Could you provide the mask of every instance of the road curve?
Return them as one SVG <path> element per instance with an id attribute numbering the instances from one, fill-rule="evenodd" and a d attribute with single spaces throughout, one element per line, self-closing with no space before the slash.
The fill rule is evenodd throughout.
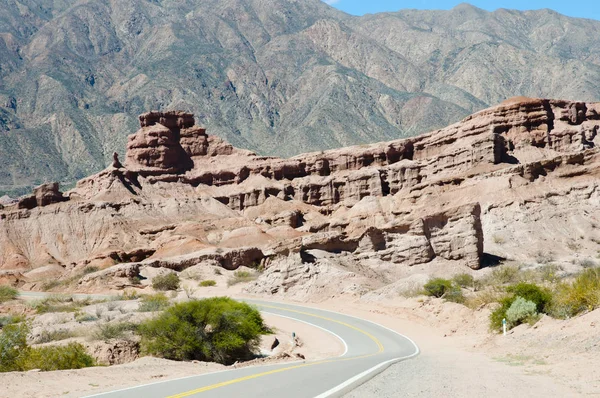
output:
<path id="1" fill-rule="evenodd" d="M 207 398 L 239 397 L 250 398 L 280 397 L 293 398 L 319 398 L 339 396 L 357 386 L 383 370 L 392 363 L 415 356 L 419 353 L 418 347 L 410 339 L 384 327 L 365 320 L 337 313 L 294 305 L 276 303 L 253 300 L 244 300 L 262 311 L 291 318 L 317 326 L 334 334 L 346 344 L 347 350 L 342 356 L 330 359 L 248 367 L 160 382 L 89 396 L 106 398 L 135 397 L 151 398 L 155 397 L 168 398 L 198 397 Z"/>

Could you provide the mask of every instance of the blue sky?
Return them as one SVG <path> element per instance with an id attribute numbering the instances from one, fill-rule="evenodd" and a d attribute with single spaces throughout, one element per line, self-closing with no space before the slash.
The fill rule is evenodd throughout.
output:
<path id="1" fill-rule="evenodd" d="M 580 0 L 574 1 L 554 0 L 472 0 L 467 2 L 480 8 L 492 11 L 499 8 L 527 10 L 545 8 L 549 8 L 566 15 L 576 17 L 590 18 L 600 20 L 600 0 Z M 372 13 L 388 11 L 395 11 L 406 8 L 427 9 L 450 9 L 465 1 L 457 0 L 322 0 L 327 3 L 350 14 L 357 15 L 362 15 L 366 13 Z"/>

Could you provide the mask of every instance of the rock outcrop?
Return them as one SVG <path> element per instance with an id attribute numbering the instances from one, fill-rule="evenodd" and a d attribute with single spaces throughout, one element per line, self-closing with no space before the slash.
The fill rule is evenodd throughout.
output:
<path id="1" fill-rule="evenodd" d="M 63 202 L 68 200 L 68 198 L 64 197 L 62 193 L 59 189 L 59 184 L 55 182 L 41 185 L 33 189 L 33 195 L 23 197 L 18 200 L 17 207 L 20 209 L 32 209 L 39 206 L 46 206 L 55 203 Z"/>
<path id="2" fill-rule="evenodd" d="M 599 149 L 600 104 L 552 100 L 518 98 L 480 112 L 452 126 L 413 138 L 307 154 L 288 159 L 259 156 L 249 151 L 237 149 L 195 125 L 193 115 L 183 112 L 151 112 L 140 116 L 140 130 L 131 136 L 124 165 L 116 157 L 108 169 L 82 180 L 67 195 L 69 202 L 43 207 L 65 199 L 55 185 L 40 189 L 30 203 L 8 204 L 0 213 L 0 269 L 17 272 L 48 266 L 64 268 L 64 276 L 93 266 L 100 269 L 83 277 L 76 286 L 81 290 L 130 287 L 141 271 L 167 267 L 177 273 L 198 264 L 214 264 L 231 271 L 240 267 L 263 268 L 284 264 L 281 259 L 290 259 L 290 274 L 299 276 L 295 283 L 320 280 L 319 270 L 355 276 L 359 287 L 346 286 L 340 289 L 357 293 L 370 279 L 391 281 L 409 267 L 450 264 L 479 269 L 485 253 L 526 261 L 549 245 L 564 259 L 573 255 L 564 247 L 577 236 L 580 253 L 596 251 L 599 199 L 600 156 Z M 559 226 L 557 220 L 579 220 Z"/>

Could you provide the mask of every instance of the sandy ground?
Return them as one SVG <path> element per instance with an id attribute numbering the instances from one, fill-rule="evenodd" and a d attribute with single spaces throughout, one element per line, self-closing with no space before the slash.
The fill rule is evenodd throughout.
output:
<path id="1" fill-rule="evenodd" d="M 31 397 L 53 398 L 58 397 L 78 397 L 128 387 L 229 369 L 234 367 L 258 365 L 281 362 L 282 360 L 261 359 L 228 367 L 213 363 L 195 362 L 181 362 L 145 357 L 129 364 L 106 367 L 99 367 L 76 370 L 45 372 L 22 372 L 0 373 L 0 398 Z M 293 355 L 287 361 L 299 360 L 294 354 L 300 353 L 308 360 L 312 360 L 341 355 L 344 350 L 343 344 L 334 336 L 322 330 L 301 322 L 273 315 L 265 314 L 264 319 L 269 326 L 274 329 L 274 335 L 265 336 L 261 344 L 261 351 L 266 354 L 276 354 L 287 352 Z M 296 346 L 292 344 L 292 331 L 300 338 L 301 346 Z M 280 341 L 280 345 L 272 353 L 270 349 L 275 337 Z"/>

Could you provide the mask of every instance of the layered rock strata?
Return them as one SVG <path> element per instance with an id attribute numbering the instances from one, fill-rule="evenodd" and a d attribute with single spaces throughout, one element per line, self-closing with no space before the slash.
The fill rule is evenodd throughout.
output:
<path id="1" fill-rule="evenodd" d="M 578 254 L 594 251 L 600 204 L 598 134 L 600 123 L 600 104 L 519 98 L 477 113 L 454 125 L 414 138 L 308 154 L 286 159 L 259 156 L 249 151 L 237 149 L 195 125 L 193 115 L 183 112 L 151 112 L 140 116 L 140 130 L 130 137 L 124 163 L 116 157 L 109 168 L 78 183 L 76 188 L 63 196 L 54 184 L 15 204 L 7 203 L 0 213 L 0 269 L 17 276 L 14 283 L 40 289 L 34 270 L 43 266 L 67 276 L 93 266 L 101 269 L 82 278 L 80 287 L 101 286 L 104 280 L 116 280 L 114 287 L 126 287 L 141 269 L 164 268 L 180 271 L 201 263 L 233 270 L 241 266 L 276 268 L 284 257 L 317 273 L 310 264 L 320 263 L 318 252 L 347 258 L 357 274 L 389 280 L 406 266 L 419 266 L 439 261 L 479 268 L 485 253 L 527 261 L 549 244 L 556 248 L 556 257 L 573 255 L 564 247 L 580 247 Z M 375 271 L 383 267 L 388 271 L 383 275 Z"/>

